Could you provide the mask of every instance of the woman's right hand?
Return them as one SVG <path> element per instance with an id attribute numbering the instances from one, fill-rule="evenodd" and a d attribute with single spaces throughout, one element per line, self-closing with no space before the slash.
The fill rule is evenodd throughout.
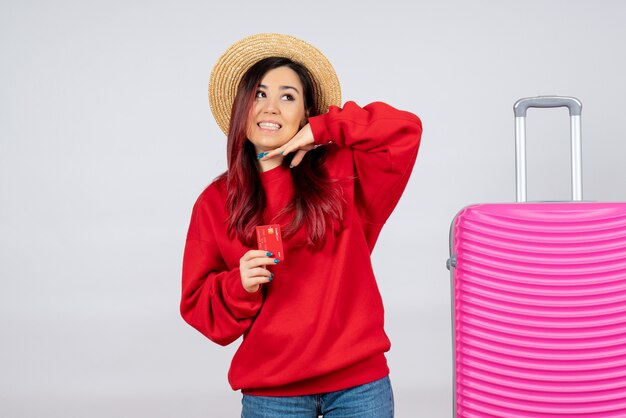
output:
<path id="1" fill-rule="evenodd" d="M 277 264 L 279 260 L 272 257 L 272 253 L 261 250 L 251 250 L 246 252 L 240 260 L 240 273 L 242 285 L 247 292 L 252 293 L 258 291 L 261 284 L 270 282 L 274 275 L 265 266 Z"/>

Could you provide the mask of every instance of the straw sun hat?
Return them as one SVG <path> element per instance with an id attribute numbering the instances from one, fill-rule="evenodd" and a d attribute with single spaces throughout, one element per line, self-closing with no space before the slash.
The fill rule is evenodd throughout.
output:
<path id="1" fill-rule="evenodd" d="M 285 57 L 303 65 L 308 69 L 313 78 L 314 84 L 314 93 L 317 98 L 318 113 L 326 113 L 330 105 L 341 105 L 341 94 L 339 81 L 336 73 L 330 62 L 318 49 L 304 41 L 289 35 L 277 34 L 257 34 L 245 38 L 237 42 L 225 51 L 214 67 L 209 80 L 209 104 L 216 121 L 223 132 L 228 133 L 231 110 L 239 83 L 244 73 L 254 64 L 262 59 L 269 57 Z"/>

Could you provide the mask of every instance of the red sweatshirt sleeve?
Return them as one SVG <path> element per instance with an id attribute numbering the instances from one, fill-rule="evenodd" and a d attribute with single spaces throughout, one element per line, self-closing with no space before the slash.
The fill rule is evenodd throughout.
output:
<path id="1" fill-rule="evenodd" d="M 354 168 L 357 176 L 355 195 L 356 203 L 365 222 L 373 224 L 384 224 L 397 204 L 406 186 L 415 162 L 421 139 L 422 127 L 420 119 L 414 114 L 396 109 L 382 102 L 372 103 L 362 108 L 353 102 L 347 102 L 343 108 L 331 106 L 328 113 L 310 118 L 309 121 L 316 143 L 321 145 L 333 142 L 342 147 L 350 147 L 353 151 Z"/>
<path id="2" fill-rule="evenodd" d="M 249 293 L 243 288 L 238 267 L 229 270 L 221 257 L 216 241 L 208 229 L 211 223 L 207 211 L 202 210 L 202 195 L 194 206 L 184 252 L 182 282 L 182 294 L 180 308 L 181 314 L 185 321 L 213 341 L 221 345 L 227 345 L 241 336 L 251 325 L 263 302 L 262 292 Z"/>

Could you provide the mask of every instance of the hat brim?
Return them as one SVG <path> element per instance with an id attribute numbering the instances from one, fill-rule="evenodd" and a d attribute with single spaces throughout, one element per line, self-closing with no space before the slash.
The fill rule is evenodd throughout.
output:
<path id="1" fill-rule="evenodd" d="M 231 111 L 239 83 L 245 72 L 253 65 L 262 59 L 270 57 L 285 57 L 306 67 L 312 76 L 314 84 L 314 92 L 317 102 L 317 114 L 326 113 L 331 105 L 341 106 L 341 91 L 337 74 L 329 61 L 318 49 L 306 42 L 292 36 L 280 34 L 257 34 L 245 38 L 237 42 L 225 51 L 212 70 L 208 88 L 210 108 L 220 129 L 227 135 L 229 127 Z"/>

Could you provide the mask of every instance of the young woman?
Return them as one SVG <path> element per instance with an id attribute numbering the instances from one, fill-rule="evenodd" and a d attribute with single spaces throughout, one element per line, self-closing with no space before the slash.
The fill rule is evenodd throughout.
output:
<path id="1" fill-rule="evenodd" d="M 332 67 L 322 53 L 304 41 L 285 35 L 261 34 L 242 39 L 225 52 L 213 70 L 209 86 L 211 107 L 218 123 L 227 135 L 228 170 L 205 189 L 194 206 L 184 253 L 181 310 L 184 320 L 213 341 L 224 346 L 244 336 L 231 364 L 228 378 L 233 390 L 243 390 L 243 417 L 358 417 L 387 418 L 393 416 L 393 398 L 385 354 L 391 346 L 384 329 L 384 308 L 369 258 L 382 227 L 400 198 L 414 165 L 421 137 L 421 121 L 414 115 L 379 102 L 361 107 L 352 102 L 341 105 L 339 83 Z M 280 224 L 284 251 L 283 258 L 257 247 L 256 226 Z"/>

